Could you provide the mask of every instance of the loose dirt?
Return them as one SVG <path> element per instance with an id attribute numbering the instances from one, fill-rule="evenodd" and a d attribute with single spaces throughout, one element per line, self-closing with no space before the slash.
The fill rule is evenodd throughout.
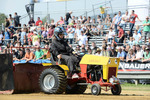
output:
<path id="1" fill-rule="evenodd" d="M 101 95 L 97 96 L 92 95 L 90 89 L 87 89 L 85 93 L 83 94 L 79 94 L 79 95 L 77 94 L 73 95 L 61 94 L 57 95 L 53 94 L 35 93 L 24 94 L 20 94 L 4 95 L 0 95 L 0 100 L 150 100 L 150 91 L 139 91 L 123 90 L 121 94 L 121 95 L 118 96 L 112 95 L 110 91 L 107 92 L 103 91 L 102 90 Z"/>

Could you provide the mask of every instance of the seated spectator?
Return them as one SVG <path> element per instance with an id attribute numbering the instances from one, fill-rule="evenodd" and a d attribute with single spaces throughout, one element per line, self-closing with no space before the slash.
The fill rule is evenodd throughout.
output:
<path id="1" fill-rule="evenodd" d="M 118 26 L 119 34 L 118 32 L 119 36 L 118 34 L 119 40 L 119 46 L 122 46 L 123 45 L 124 37 L 124 30 L 120 27 L 122 26 Z"/>
<path id="2" fill-rule="evenodd" d="M 79 54 L 81 52 L 80 47 L 78 44 L 75 49 L 74 54 Z"/>
<path id="3" fill-rule="evenodd" d="M 32 17 L 28 23 L 31 27 L 34 23 L 35 25 L 35 22 L 33 18 Z"/>
<path id="4" fill-rule="evenodd" d="M 92 51 L 89 47 L 88 52 L 88 54 L 92 54 Z"/>
<path id="5" fill-rule="evenodd" d="M 115 36 L 115 32 L 113 30 L 111 26 L 109 29 L 108 38 L 108 42 L 112 42 L 112 40 Z"/>
<path id="6" fill-rule="evenodd" d="M 18 59 L 16 58 L 18 55 L 17 51 L 16 53 L 15 50 L 12 50 L 13 60 L 14 60 Z"/>
<path id="7" fill-rule="evenodd" d="M 44 57 L 44 53 L 43 52 L 40 48 L 39 46 L 38 46 L 35 52 L 34 61 L 37 60 L 42 59 Z"/>
<path id="8" fill-rule="evenodd" d="M 141 44 L 142 42 L 142 38 L 141 34 L 138 33 L 136 29 L 133 35 L 134 43 L 135 44 Z"/>
<path id="9" fill-rule="evenodd" d="M 101 54 L 99 55 L 104 56 L 105 56 L 109 57 L 110 55 L 108 51 L 107 52 L 107 48 L 106 45 L 103 45 L 102 48 Z"/>
<path id="10" fill-rule="evenodd" d="M 150 52 L 149 48 L 146 48 L 145 53 L 144 51 L 144 56 L 142 62 L 145 62 L 150 61 Z"/>
<path id="11" fill-rule="evenodd" d="M 136 46 L 135 43 L 132 47 L 134 53 L 136 54 L 137 50 L 136 51 Z"/>
<path id="12" fill-rule="evenodd" d="M 96 46 L 95 42 L 92 42 L 92 47 L 91 45 L 92 53 L 93 54 L 95 54 L 97 50 L 97 46 Z"/>
<path id="13" fill-rule="evenodd" d="M 17 54 L 16 59 L 13 59 L 19 61 L 24 59 L 24 55 L 23 50 L 19 49 L 19 53 Z"/>
<path id="14" fill-rule="evenodd" d="M 110 51 L 110 57 L 117 57 L 117 53 L 115 49 L 116 48 L 112 48 Z"/>
<path id="15" fill-rule="evenodd" d="M 84 35 L 83 31 L 81 31 L 81 35 L 78 37 L 79 45 L 81 46 L 83 43 L 84 45 L 88 44 L 87 36 L 85 35 Z"/>
<path id="16" fill-rule="evenodd" d="M 136 47 L 136 51 L 137 50 L 135 59 L 131 60 L 133 61 L 140 60 L 143 58 L 143 51 L 141 49 L 140 45 L 137 45 Z"/>
<path id="17" fill-rule="evenodd" d="M 125 51 L 124 51 L 119 47 L 118 49 L 117 58 L 120 58 L 120 60 L 124 61 L 126 55 Z"/>
<path id="18" fill-rule="evenodd" d="M 32 53 L 29 48 L 28 50 L 27 48 L 25 56 L 23 59 L 25 59 L 27 62 L 35 58 L 34 57 L 33 51 Z"/>
<path id="19" fill-rule="evenodd" d="M 95 56 L 96 55 L 100 55 L 101 53 L 101 52 L 100 48 L 97 48 Z"/>
<path id="20" fill-rule="evenodd" d="M 43 24 L 41 23 L 43 23 L 42 20 L 41 21 L 39 16 L 38 18 L 35 25 L 38 26 L 39 26 L 39 23 Z"/>
<path id="21" fill-rule="evenodd" d="M 134 45 L 133 37 L 130 37 L 130 41 L 128 43 L 132 49 L 133 43 Z"/>
<path id="22" fill-rule="evenodd" d="M 47 59 L 48 49 L 49 51 L 48 46 L 48 44 L 46 44 L 45 47 L 46 48 L 42 50 L 44 54 L 44 55 L 43 59 Z"/>
<path id="23" fill-rule="evenodd" d="M 133 49 L 130 49 L 128 53 L 126 58 L 126 62 L 130 61 L 134 61 L 132 60 L 135 59 L 135 52 L 134 54 Z"/>

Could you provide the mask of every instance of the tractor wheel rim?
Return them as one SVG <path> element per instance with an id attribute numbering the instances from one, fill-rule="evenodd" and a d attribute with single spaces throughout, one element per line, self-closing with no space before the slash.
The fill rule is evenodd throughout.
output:
<path id="1" fill-rule="evenodd" d="M 97 87 L 95 85 L 92 90 L 93 93 L 96 93 L 97 91 Z"/>
<path id="2" fill-rule="evenodd" d="M 53 75 L 49 74 L 50 75 L 46 75 L 44 78 L 44 82 L 43 80 L 44 84 L 44 87 L 47 89 L 52 89 L 54 87 L 55 83 L 55 79 Z"/>

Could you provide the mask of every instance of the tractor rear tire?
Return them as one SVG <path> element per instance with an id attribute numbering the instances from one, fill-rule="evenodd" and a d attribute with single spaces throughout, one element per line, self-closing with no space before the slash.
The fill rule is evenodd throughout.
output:
<path id="1" fill-rule="evenodd" d="M 65 76 L 64 72 L 59 69 L 53 68 L 47 68 L 49 69 L 45 69 L 41 74 L 39 80 L 39 84 L 41 89 L 44 93 L 57 94 L 63 94 L 61 93 L 65 92 L 67 84 L 67 80 Z"/>
<path id="2" fill-rule="evenodd" d="M 115 89 L 113 88 L 111 88 L 111 91 L 113 95 L 120 95 L 121 91 L 121 87 L 118 83 L 116 86 L 115 84 Z"/>
<path id="3" fill-rule="evenodd" d="M 87 85 L 79 85 L 76 83 L 86 83 L 86 81 L 84 80 L 80 80 L 70 86 L 68 85 L 66 89 L 66 94 L 83 94 L 85 91 L 87 87 Z"/>

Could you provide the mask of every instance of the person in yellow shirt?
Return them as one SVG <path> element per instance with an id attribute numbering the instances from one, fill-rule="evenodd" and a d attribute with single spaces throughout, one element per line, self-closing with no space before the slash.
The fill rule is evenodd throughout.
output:
<path id="1" fill-rule="evenodd" d="M 104 7 L 100 6 L 100 9 L 99 7 L 102 19 L 105 19 L 106 16 L 105 9 L 110 7 Z"/>

